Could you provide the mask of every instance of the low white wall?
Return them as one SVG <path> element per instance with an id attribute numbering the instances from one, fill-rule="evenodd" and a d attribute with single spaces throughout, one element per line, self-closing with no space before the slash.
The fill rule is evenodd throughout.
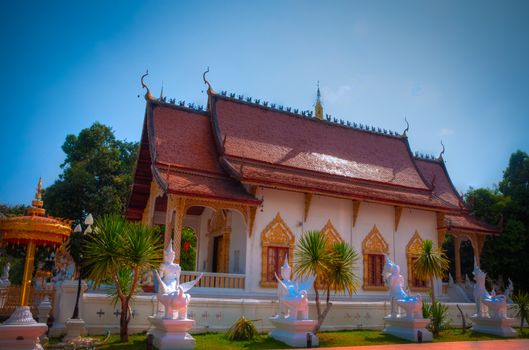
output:
<path id="1" fill-rule="evenodd" d="M 272 328 L 269 318 L 275 315 L 278 309 L 278 301 L 271 299 L 217 299 L 201 297 L 193 297 L 188 311 L 189 317 L 197 321 L 191 333 L 214 332 L 222 332 L 229 328 L 241 315 L 253 321 L 260 332 L 268 332 Z M 322 330 L 371 329 L 383 329 L 383 318 L 389 311 L 389 302 L 365 302 L 335 301 L 323 325 Z M 108 330 L 116 334 L 119 330 L 119 304 L 114 306 L 110 298 L 104 294 L 96 293 L 86 293 L 83 297 L 83 312 L 82 317 L 86 323 L 88 334 L 103 334 Z M 153 294 L 136 296 L 132 301 L 131 308 L 135 314 L 129 325 L 130 334 L 148 330 L 150 326 L 146 317 L 156 314 L 157 306 L 156 296 Z M 461 326 L 461 318 L 455 303 L 445 303 L 449 308 L 449 318 L 452 326 Z M 460 305 L 467 318 L 467 322 L 470 322 L 470 316 L 475 313 L 475 305 L 470 303 L 461 303 Z M 313 301 L 310 306 L 310 312 L 311 318 L 315 318 L 316 314 L 315 306 Z M 61 329 L 56 329 L 54 333 L 60 333 Z"/>

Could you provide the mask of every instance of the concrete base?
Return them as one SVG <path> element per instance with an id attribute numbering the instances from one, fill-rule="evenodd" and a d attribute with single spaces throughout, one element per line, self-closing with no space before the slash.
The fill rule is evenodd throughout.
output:
<path id="1" fill-rule="evenodd" d="M 85 327 L 85 321 L 81 319 L 68 319 L 65 324 L 66 330 L 66 334 L 63 339 L 63 342 L 71 342 L 80 339 L 82 335 L 86 334 Z"/>
<path id="2" fill-rule="evenodd" d="M 36 322 L 33 318 L 29 306 L 22 306 L 16 308 L 15 312 L 0 326 L 0 349 L 5 350 L 43 350 L 39 338 L 45 334 L 48 328 L 46 324 Z"/>
<path id="3" fill-rule="evenodd" d="M 148 319 L 152 326 L 152 327 L 148 332 L 154 336 L 153 343 L 158 350 L 183 349 L 194 349 L 195 344 L 195 340 L 188 332 L 193 326 L 196 321 L 188 319 L 183 320 L 169 319 L 160 318 L 160 317 L 149 316 Z"/>
<path id="4" fill-rule="evenodd" d="M 286 319 L 280 316 L 277 316 L 269 319 L 272 324 L 275 328 L 268 334 L 273 338 L 293 347 L 307 347 L 307 341 L 309 336 L 310 336 L 313 347 L 319 345 L 319 338 L 315 335 L 312 332 L 317 323 L 315 320 L 294 320 Z"/>
<path id="5" fill-rule="evenodd" d="M 383 318 L 385 323 L 384 333 L 386 333 L 409 341 L 418 342 L 418 332 L 420 331 L 422 334 L 422 342 L 431 342 L 433 337 L 431 332 L 424 328 L 430 323 L 430 319 L 410 319 L 403 317 L 397 317 L 387 316 Z"/>
<path id="6" fill-rule="evenodd" d="M 512 318 L 507 318 L 499 319 L 479 317 L 475 315 L 471 317 L 473 324 L 471 330 L 477 332 L 491 334 L 503 337 L 517 337 L 518 334 L 516 332 L 512 327 L 514 319 Z"/>

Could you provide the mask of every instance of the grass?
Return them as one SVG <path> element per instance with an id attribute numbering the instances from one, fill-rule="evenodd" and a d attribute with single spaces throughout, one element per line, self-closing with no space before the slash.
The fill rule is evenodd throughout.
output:
<path id="1" fill-rule="evenodd" d="M 382 331 L 372 330 L 352 330 L 354 331 L 321 332 L 318 334 L 320 341 L 320 347 L 360 346 L 367 345 L 404 344 L 410 342 L 383 333 Z M 233 349 L 286 349 L 290 347 L 265 335 L 258 335 L 253 341 L 229 341 L 224 333 L 205 333 L 192 335 L 196 340 L 195 350 L 212 349 L 224 350 Z M 505 339 L 492 335 L 477 333 L 468 330 L 464 335 L 461 329 L 450 329 L 441 331 L 439 338 L 435 338 L 434 342 L 471 341 Z M 144 350 L 146 346 L 146 336 L 144 332 L 140 334 L 130 335 L 128 343 L 120 343 L 118 335 L 112 335 L 109 339 L 107 343 L 97 348 L 103 350 Z M 526 331 L 517 338 L 529 338 L 529 332 Z M 50 344 L 56 343 L 57 339 L 51 339 Z"/>

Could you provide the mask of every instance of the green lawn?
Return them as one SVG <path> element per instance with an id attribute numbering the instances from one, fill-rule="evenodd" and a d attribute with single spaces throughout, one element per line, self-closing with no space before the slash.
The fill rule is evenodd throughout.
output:
<path id="1" fill-rule="evenodd" d="M 321 347 L 358 346 L 408 343 L 407 341 L 388 335 L 376 330 L 353 330 L 355 331 L 321 332 L 319 335 Z M 265 335 L 260 335 L 253 341 L 240 341 L 232 342 L 227 339 L 224 334 L 218 333 L 194 334 L 193 336 L 196 340 L 196 344 L 195 349 L 199 350 L 206 349 L 216 349 L 220 350 L 235 349 L 282 349 L 289 348 L 288 346 Z M 463 341 L 470 341 L 504 339 L 499 337 L 491 335 L 476 333 L 468 331 L 463 335 L 461 329 L 449 329 L 441 332 L 441 336 L 433 341 L 436 342 Z M 129 343 L 120 343 L 118 335 L 112 335 L 106 344 L 102 345 L 97 349 L 110 350 L 108 349 L 125 350 L 144 350 L 146 346 L 146 336 L 144 332 L 143 334 L 131 335 L 129 338 Z M 520 338 L 529 338 L 529 332 L 526 331 Z M 53 338 L 50 344 L 56 343 Z"/>

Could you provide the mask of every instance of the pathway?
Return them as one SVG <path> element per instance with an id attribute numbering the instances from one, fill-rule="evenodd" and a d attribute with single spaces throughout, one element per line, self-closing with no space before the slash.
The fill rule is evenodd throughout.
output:
<path id="1" fill-rule="evenodd" d="M 325 348 L 321 348 L 319 349 L 334 350 L 405 350 L 409 349 L 418 350 L 496 350 L 529 350 L 529 339 L 513 339 L 509 340 L 472 341 L 452 342 L 429 343 L 417 344 L 404 344 L 382 345 L 347 347 Z"/>

